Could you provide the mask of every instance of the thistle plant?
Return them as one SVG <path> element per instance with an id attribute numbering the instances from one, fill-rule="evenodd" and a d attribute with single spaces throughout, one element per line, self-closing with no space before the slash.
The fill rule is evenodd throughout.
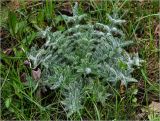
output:
<path id="1" fill-rule="evenodd" d="M 55 32 L 51 32 L 49 27 L 39 33 L 42 38 L 46 38 L 46 43 L 40 48 L 36 47 L 32 47 L 30 53 L 27 54 L 32 63 L 32 68 L 40 67 L 42 71 L 41 76 L 41 82 L 44 86 L 48 86 L 51 90 L 55 90 L 59 89 L 64 98 L 61 102 L 65 107 L 65 109 L 68 113 L 68 117 L 75 113 L 79 113 L 80 110 L 84 108 L 83 104 L 86 97 L 90 96 L 96 102 L 101 102 L 103 106 L 105 104 L 107 97 L 112 94 L 107 93 L 106 87 L 108 83 L 114 84 L 120 81 L 126 86 L 130 82 L 137 82 L 137 80 L 133 78 L 131 74 L 134 70 L 133 65 L 140 66 L 141 61 L 138 56 L 138 54 L 132 55 L 125 51 L 124 47 L 132 43 L 131 41 L 125 41 L 125 35 L 122 31 L 117 28 L 117 25 L 120 25 L 126 21 L 110 17 L 108 14 L 109 19 L 111 24 L 107 25 L 100 23 L 91 24 L 89 23 L 85 24 L 81 24 L 81 22 L 88 15 L 78 15 L 78 7 L 77 2 L 73 9 L 73 16 L 71 17 L 63 15 L 64 20 L 65 20 L 68 27 L 64 32 L 60 31 Z"/>

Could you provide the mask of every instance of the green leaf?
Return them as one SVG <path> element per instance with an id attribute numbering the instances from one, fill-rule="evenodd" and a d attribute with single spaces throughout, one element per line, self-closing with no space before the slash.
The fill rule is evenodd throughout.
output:
<path id="1" fill-rule="evenodd" d="M 25 37 L 22 41 L 24 44 L 31 45 L 34 39 L 36 38 L 37 34 L 38 33 L 33 32 L 31 33 L 27 36 L 25 36 Z"/>
<path id="2" fill-rule="evenodd" d="M 81 90 L 82 86 L 80 81 L 79 83 L 75 81 L 75 82 L 72 83 L 66 87 L 65 87 L 67 91 L 65 94 L 64 92 L 65 100 L 60 102 L 64 105 L 65 105 L 65 110 L 69 112 L 68 113 L 67 116 L 70 117 L 73 113 L 80 112 L 78 111 L 84 107 L 81 105 L 82 95 L 82 88 Z"/>
<path id="3" fill-rule="evenodd" d="M 41 78 L 41 82 L 39 86 L 47 86 L 53 90 L 59 91 L 64 98 L 61 102 L 65 107 L 65 111 L 67 111 L 67 116 L 69 117 L 75 113 L 80 113 L 80 109 L 84 108 L 84 104 L 87 95 L 95 102 L 99 102 L 103 105 L 105 104 L 106 100 L 110 94 L 107 92 L 114 93 L 108 89 L 109 87 L 108 82 L 112 82 L 110 85 L 115 87 L 118 81 L 124 82 L 125 86 L 130 82 L 137 82 L 137 80 L 132 77 L 134 63 L 133 59 L 127 51 L 125 51 L 122 45 L 127 45 L 122 31 L 112 24 L 107 25 L 99 23 L 89 24 L 84 22 L 81 24 L 83 19 L 84 21 L 87 15 L 78 15 L 77 3 L 73 11 L 74 12 L 73 16 L 67 16 L 61 15 L 64 19 L 67 26 L 66 30 L 61 30 L 56 32 L 52 32 L 51 29 L 53 27 L 48 27 L 44 30 L 37 27 L 39 31 L 39 36 L 46 40 L 46 43 L 39 48 L 36 46 L 32 47 L 28 56 L 32 64 L 32 67 L 35 68 L 39 67 L 42 71 Z M 118 33 L 118 31 L 120 35 L 115 37 L 115 34 L 113 34 L 113 30 Z M 111 18 L 111 22 L 117 22 L 115 18 Z M 136 64 L 140 63 L 136 60 Z M 121 23 L 120 21 L 118 18 L 118 22 Z M 137 59 L 139 59 L 137 54 Z M 132 101 L 136 101 L 135 99 Z"/>
<path id="4" fill-rule="evenodd" d="M 132 94 L 136 95 L 138 93 L 138 89 L 134 89 L 132 93 Z"/>
<path id="5" fill-rule="evenodd" d="M 132 100 L 133 103 L 136 103 L 137 102 L 137 98 L 135 96 Z"/>
<path id="6" fill-rule="evenodd" d="M 5 101 L 5 105 L 8 109 L 9 108 L 12 100 L 11 98 L 7 98 Z"/>
<path id="7" fill-rule="evenodd" d="M 127 69 L 127 64 L 123 62 L 123 61 L 119 59 L 118 61 L 119 67 L 123 70 Z"/>
<path id="8" fill-rule="evenodd" d="M 17 22 L 18 24 L 17 18 L 15 13 L 11 11 L 9 11 L 8 18 L 8 22 L 10 31 L 13 37 L 14 36 L 16 35 L 16 32 L 17 28 L 16 30 L 17 26 Z"/>

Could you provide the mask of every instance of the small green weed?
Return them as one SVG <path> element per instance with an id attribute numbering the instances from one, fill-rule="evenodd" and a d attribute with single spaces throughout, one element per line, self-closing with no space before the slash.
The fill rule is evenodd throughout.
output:
<path id="1" fill-rule="evenodd" d="M 129 84 L 125 90 L 121 92 L 121 88 L 120 83 L 113 87 L 109 82 L 105 88 L 98 87 L 100 80 L 96 78 L 92 86 L 87 89 L 93 88 L 93 95 L 88 94 L 91 92 L 86 93 L 87 97 L 83 99 L 83 109 L 78 112 L 71 115 L 70 118 L 66 117 L 67 114 L 66 107 L 60 102 L 65 99 L 60 90 L 51 90 L 47 88 L 47 93 L 40 83 L 33 81 L 33 78 L 29 76 L 32 72 L 32 69 L 28 68 L 24 65 L 24 61 L 27 59 L 26 52 L 31 51 L 30 47 L 36 43 L 40 48 L 44 42 L 38 35 L 39 28 L 45 28 L 50 25 L 52 28 L 51 32 L 54 32 L 58 30 L 63 32 L 67 29 L 67 25 L 66 25 L 58 6 L 64 2 L 45 0 L 47 1 L 32 1 L 30 5 L 26 5 L 26 1 L 19 2 L 23 5 L 16 10 L 10 12 L 8 8 L 8 2 L 2 1 L 0 24 L 1 22 L 1 53 L 0 57 L 1 61 L 0 65 L 1 81 L 1 120 L 61 120 L 59 119 L 75 120 L 135 120 L 135 117 L 141 112 L 141 108 L 146 107 L 150 104 L 151 101 L 159 101 L 159 86 L 158 80 L 159 70 L 159 60 L 158 56 L 159 50 L 157 43 L 157 37 L 154 33 L 155 29 L 159 22 L 159 3 L 157 0 L 140 2 L 127 0 L 121 1 L 101 1 L 97 0 L 83 1 L 79 1 L 79 10 L 80 14 L 88 14 L 88 22 L 93 24 L 99 22 L 109 25 L 109 20 L 106 14 L 114 15 L 114 13 L 118 13 L 119 17 L 127 21 L 122 28 L 128 40 L 133 40 L 135 44 L 126 48 L 130 52 L 138 52 L 140 56 L 145 62 L 140 69 L 136 69 L 136 71 L 131 75 L 136 78 L 139 82 L 138 84 Z M 97 89 L 102 90 L 108 90 L 112 95 L 106 101 L 102 95 L 100 101 L 105 102 L 103 105 L 95 100 L 98 100 Z M 156 114 L 152 113 L 138 120 L 146 119 L 153 120 L 159 120 L 159 118 Z M 125 65 L 118 61 L 122 68 L 125 68 Z M 73 5 L 74 1 L 69 1 L 67 4 Z M 41 87 L 43 91 L 42 94 L 38 92 Z M 61 73 L 62 70 L 57 70 L 57 73 Z M 11 49 L 11 54 L 7 51 Z M 67 69 L 65 73 L 67 76 Z M 69 11 L 72 8 L 68 8 Z M 25 82 L 27 78 L 27 83 Z"/>

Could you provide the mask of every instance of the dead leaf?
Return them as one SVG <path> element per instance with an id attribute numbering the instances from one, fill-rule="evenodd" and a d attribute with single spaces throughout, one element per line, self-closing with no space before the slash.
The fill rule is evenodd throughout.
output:
<path id="1" fill-rule="evenodd" d="M 63 14 L 71 16 L 73 14 L 72 11 L 71 3 L 69 2 L 65 2 L 59 6 L 58 7 L 57 9 Z"/>
<path id="2" fill-rule="evenodd" d="M 126 89 L 125 85 L 122 81 L 121 83 L 120 88 L 120 93 L 121 95 L 125 93 Z"/>
<path id="3" fill-rule="evenodd" d="M 137 120 L 142 120 L 146 115 L 146 113 L 140 113 L 136 115 L 135 118 Z"/>
<path id="4" fill-rule="evenodd" d="M 142 3 L 145 1 L 143 0 L 137 0 Z"/>
<path id="5" fill-rule="evenodd" d="M 12 55 L 10 54 L 14 51 L 10 48 L 6 48 L 8 49 L 4 50 L 4 54 L 8 55 Z"/>
<path id="6" fill-rule="evenodd" d="M 20 1 L 18 0 L 11 0 L 11 4 L 10 2 L 11 5 L 10 5 L 13 10 L 17 10 L 20 6 Z"/>
<path id="7" fill-rule="evenodd" d="M 160 37 L 160 24 L 158 24 L 156 28 L 154 33 L 155 33 L 156 36 L 158 34 Z"/>
<path id="8" fill-rule="evenodd" d="M 26 77 L 27 77 L 26 73 L 22 73 L 20 77 L 20 80 L 23 82 L 27 82 Z"/>
<path id="9" fill-rule="evenodd" d="M 29 60 L 25 60 L 24 63 L 25 66 L 27 67 L 31 67 L 31 64 Z"/>
<path id="10" fill-rule="evenodd" d="M 149 106 L 149 108 L 150 110 L 155 112 L 156 113 L 160 113 L 160 103 L 158 102 L 156 102 L 152 101 L 152 102 Z"/>
<path id="11" fill-rule="evenodd" d="M 32 70 L 32 76 L 34 80 L 39 80 L 41 75 L 41 70 L 39 68 L 36 70 Z"/>
<path id="12" fill-rule="evenodd" d="M 155 43 L 156 46 L 158 49 L 159 45 L 160 33 L 160 25 L 159 23 L 156 27 L 154 34 L 155 34 L 155 40 L 156 38 Z"/>

